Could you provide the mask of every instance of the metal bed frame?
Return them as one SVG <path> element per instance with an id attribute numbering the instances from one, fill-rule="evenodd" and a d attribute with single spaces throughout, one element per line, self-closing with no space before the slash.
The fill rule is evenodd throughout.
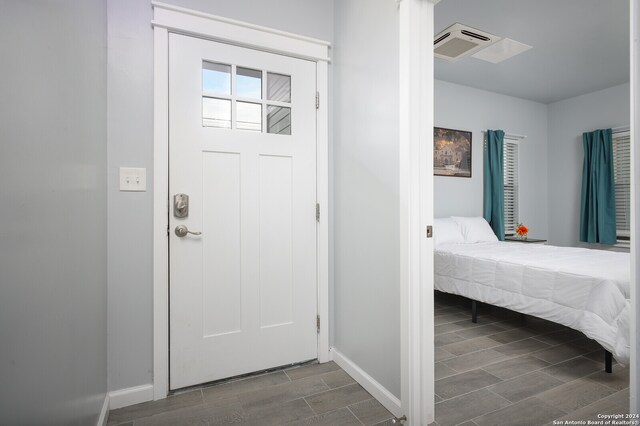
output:
<path id="1" fill-rule="evenodd" d="M 605 373 L 612 373 L 612 359 L 613 361 L 612 353 L 605 349 L 604 350 Z M 477 323 L 477 301 L 470 298 L 471 302 L 471 319 L 473 323 Z M 526 314 L 520 313 L 521 317 L 524 319 L 525 315 Z"/>

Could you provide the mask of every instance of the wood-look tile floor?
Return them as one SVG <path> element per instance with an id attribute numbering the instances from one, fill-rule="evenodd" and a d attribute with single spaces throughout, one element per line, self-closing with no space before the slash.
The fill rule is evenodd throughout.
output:
<path id="1" fill-rule="evenodd" d="M 110 411 L 107 425 L 137 426 L 148 425 L 183 425 L 254 425 L 258 426 L 281 425 L 342 425 L 346 426 L 379 425 L 391 424 L 392 414 L 388 411 L 348 375 L 334 363 L 310 364 L 210 386 L 205 386 L 172 395 L 164 400 L 145 403 Z"/>
<path id="2" fill-rule="evenodd" d="M 604 350 L 596 343 L 579 332 L 547 321 L 482 304 L 478 304 L 478 323 L 470 322 L 470 302 L 464 298 L 437 292 L 435 298 L 435 379 L 436 421 L 439 426 L 499 426 L 537 426 L 552 425 L 554 420 L 598 420 L 598 414 L 627 414 L 629 409 L 629 369 L 614 363 L 612 375 L 604 372 Z"/>
<path id="3" fill-rule="evenodd" d="M 435 381 L 436 424 L 440 426 L 540 426 L 551 425 L 554 420 L 598 420 L 598 414 L 620 414 L 629 412 L 628 368 L 615 364 L 613 374 L 604 373 L 604 349 L 581 333 L 556 324 L 528 316 L 524 318 L 514 312 L 480 304 L 478 323 L 470 323 L 470 302 L 463 298 L 436 292 L 435 313 Z M 132 426 L 153 425 L 339 425 L 391 425 L 391 414 L 337 365 L 332 362 L 324 364 L 311 364 L 179 393 L 160 401 L 150 402 L 111 411 L 107 424 Z"/>

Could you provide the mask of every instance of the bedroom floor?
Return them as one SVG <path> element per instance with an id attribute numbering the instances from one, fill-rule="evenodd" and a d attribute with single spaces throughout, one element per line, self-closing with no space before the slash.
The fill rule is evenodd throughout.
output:
<path id="1" fill-rule="evenodd" d="M 554 420 L 600 420 L 597 414 L 617 414 L 628 413 L 629 401 L 629 371 L 614 362 L 612 375 L 604 372 L 604 350 L 594 341 L 587 338 L 581 333 L 560 325 L 529 316 L 522 318 L 520 314 L 478 303 L 478 323 L 470 322 L 470 302 L 466 298 L 435 292 L 435 365 L 436 421 L 439 426 L 495 426 L 499 425 L 522 426 L 552 425 Z"/>

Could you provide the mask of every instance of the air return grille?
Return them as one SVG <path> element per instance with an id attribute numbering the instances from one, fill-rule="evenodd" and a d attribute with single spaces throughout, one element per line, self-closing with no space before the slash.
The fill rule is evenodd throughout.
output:
<path id="1" fill-rule="evenodd" d="M 492 44 L 501 39 L 491 34 L 468 27 L 458 23 L 456 23 L 439 33 L 434 39 L 434 53 L 436 57 L 452 62 L 471 54 Z"/>

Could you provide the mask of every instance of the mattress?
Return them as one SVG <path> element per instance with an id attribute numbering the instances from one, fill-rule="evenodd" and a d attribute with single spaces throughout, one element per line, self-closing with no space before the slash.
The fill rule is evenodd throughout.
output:
<path id="1" fill-rule="evenodd" d="M 595 340 L 612 353 L 619 363 L 628 364 L 630 352 L 630 257 L 628 253 L 521 243 L 493 242 L 470 244 L 439 244 L 435 252 L 435 289 L 549 320 L 583 332 L 587 336 Z"/>

